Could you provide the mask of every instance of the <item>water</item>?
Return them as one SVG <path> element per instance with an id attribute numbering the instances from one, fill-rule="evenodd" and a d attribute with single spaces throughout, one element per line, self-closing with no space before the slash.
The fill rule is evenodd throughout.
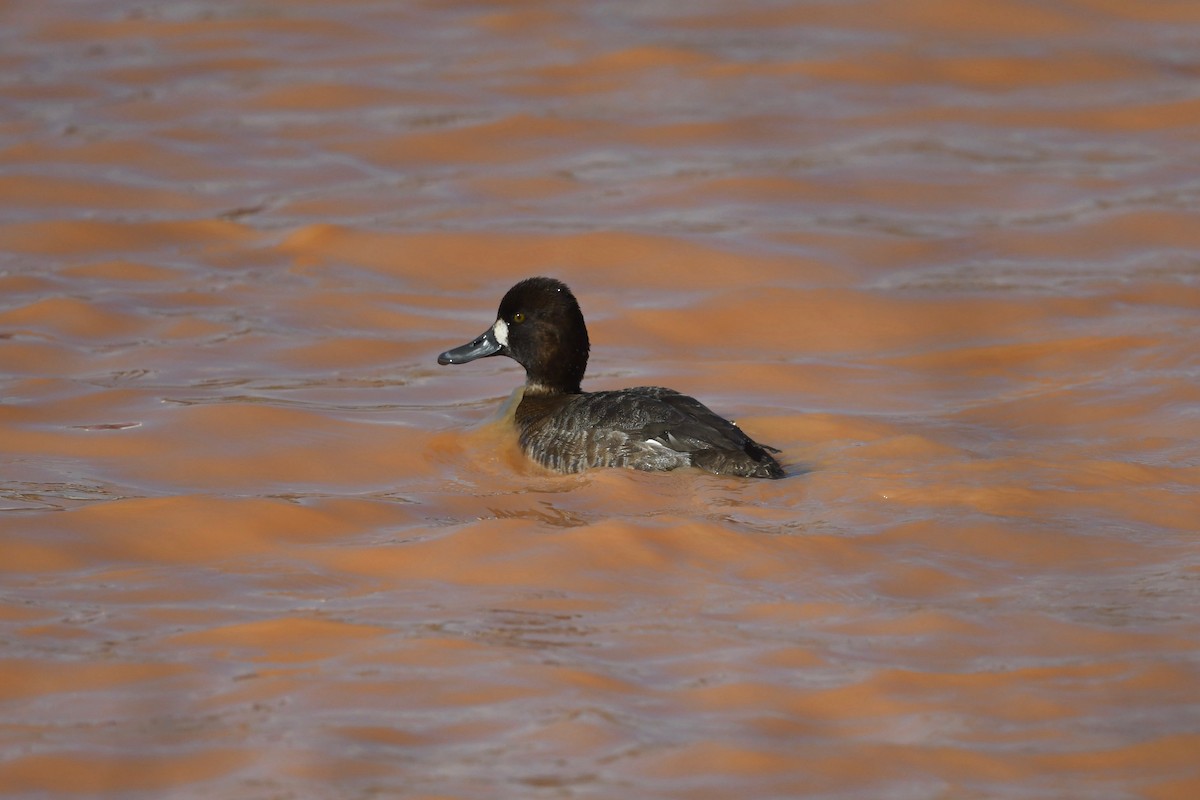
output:
<path id="1" fill-rule="evenodd" d="M 1200 789 L 1198 575 L 1200 227 L 1194 222 L 1200 182 L 1200 19 L 1188 4 L 782 3 L 743 3 L 42 3 L 5 6 L 0 33 L 0 787 L 9 796 L 235 797 L 1192 798 Z M 521 372 L 505 359 L 441 369 L 435 355 L 483 330 L 508 286 L 533 273 L 560 276 L 580 297 L 594 343 L 588 389 L 655 383 L 692 393 L 783 453 L 791 478 L 756 483 L 692 473 L 547 475 L 522 458 L 500 413 Z"/>

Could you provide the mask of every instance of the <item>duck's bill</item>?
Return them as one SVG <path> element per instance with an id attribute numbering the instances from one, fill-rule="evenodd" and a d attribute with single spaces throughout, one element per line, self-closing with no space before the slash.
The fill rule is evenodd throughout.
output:
<path id="1" fill-rule="evenodd" d="M 495 355 L 501 352 L 503 346 L 497 341 L 493 327 L 489 329 L 471 342 L 441 353 L 438 357 L 438 363 L 443 365 L 450 364 L 463 364 L 484 357 Z"/>

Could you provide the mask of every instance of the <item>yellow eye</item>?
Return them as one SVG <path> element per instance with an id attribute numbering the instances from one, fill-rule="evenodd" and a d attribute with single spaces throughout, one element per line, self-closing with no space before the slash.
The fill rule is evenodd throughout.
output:
<path id="1" fill-rule="evenodd" d="M 515 323 L 521 323 L 525 320 L 525 316 L 523 312 L 517 311 L 519 312 L 514 313 L 511 320 Z"/>

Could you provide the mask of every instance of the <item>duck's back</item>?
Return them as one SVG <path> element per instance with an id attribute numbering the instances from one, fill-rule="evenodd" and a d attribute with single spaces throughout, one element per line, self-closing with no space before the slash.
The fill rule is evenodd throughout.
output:
<path id="1" fill-rule="evenodd" d="M 718 474 L 768 478 L 784 478 L 784 471 L 765 446 L 758 444 L 732 423 L 711 411 L 696 399 L 662 387 L 639 387 L 630 389 L 574 394 L 527 394 L 515 413 L 522 450 L 548 469 L 570 473 L 593 467 L 624 467 L 654 471 L 693 466 Z"/>

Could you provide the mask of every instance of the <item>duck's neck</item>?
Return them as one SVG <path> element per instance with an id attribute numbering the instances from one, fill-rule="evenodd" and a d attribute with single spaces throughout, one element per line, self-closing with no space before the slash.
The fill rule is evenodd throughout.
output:
<path id="1" fill-rule="evenodd" d="M 580 385 L 577 381 L 570 384 L 565 384 L 561 382 L 553 383 L 543 381 L 527 376 L 524 391 L 525 395 L 544 395 L 567 394 L 578 394 L 582 392 Z"/>
<path id="2" fill-rule="evenodd" d="M 585 337 L 582 347 L 576 350 L 568 357 L 563 357 L 560 352 L 550 351 L 550 355 L 532 363 L 526 363 L 526 394 L 578 394 L 582 392 L 581 385 L 588 361 L 588 349 Z"/>

